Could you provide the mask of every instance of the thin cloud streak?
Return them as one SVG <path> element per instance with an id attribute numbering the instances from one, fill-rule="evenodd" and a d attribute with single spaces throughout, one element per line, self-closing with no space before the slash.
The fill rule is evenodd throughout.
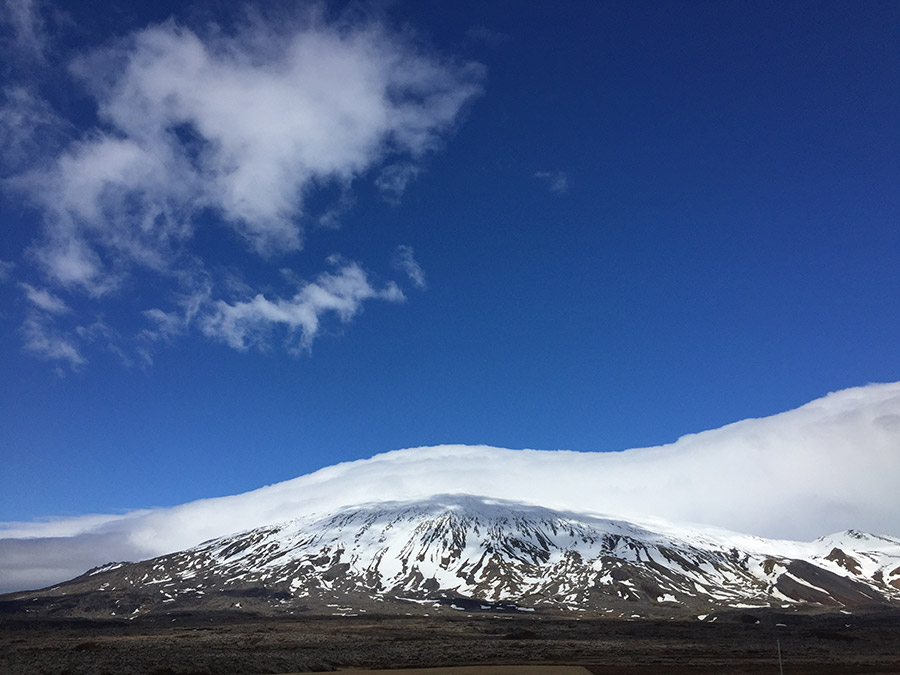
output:
<path id="1" fill-rule="evenodd" d="M 0 570 L 2 578 L 25 579 L 25 569 L 34 569 L 35 584 L 45 569 L 68 569 L 58 580 L 84 572 L 84 561 L 65 567 L 68 546 L 81 547 L 82 537 L 102 534 L 116 545 L 108 550 L 97 548 L 91 566 L 117 558 L 140 559 L 193 546 L 209 538 L 290 519 L 299 514 L 320 513 L 359 503 L 424 499 L 437 494 L 468 493 L 568 510 L 643 520 L 650 518 L 699 523 L 760 536 L 806 540 L 851 527 L 896 536 L 900 497 L 900 383 L 871 385 L 837 392 L 791 411 L 763 419 L 750 419 L 710 431 L 685 436 L 670 445 L 611 453 L 583 453 L 563 451 L 508 450 L 479 446 L 444 446 L 396 451 L 328 467 L 311 474 L 240 495 L 202 500 L 176 507 L 98 521 L 62 520 L 58 522 L 8 525 L 0 530 L 0 547 L 0 564 L 13 546 L 20 562 L 14 570 Z M 62 531 L 72 536 L 46 543 Z"/>
<path id="2" fill-rule="evenodd" d="M 24 85 L 9 85 L 0 90 L 0 151 L 2 155 L 0 162 L 0 176 L 13 175 L 28 168 L 35 158 L 44 156 L 58 149 L 65 139 L 66 133 L 71 130 L 69 125 L 57 115 L 49 104 Z"/>
<path id="3" fill-rule="evenodd" d="M 0 23 L 6 23 L 13 35 L 13 41 L 21 57 L 37 61 L 43 60 L 47 41 L 44 18 L 42 16 L 42 9 L 45 3 L 40 0 L 4 0 L 2 3 L 5 19 L 0 19 Z"/>
<path id="4" fill-rule="evenodd" d="M 412 247 L 408 245 L 401 245 L 396 248 L 393 263 L 395 268 L 406 273 L 414 285 L 420 289 L 424 289 L 426 285 L 424 270 L 414 257 L 414 252 Z"/>
<path id="5" fill-rule="evenodd" d="M 16 266 L 14 262 L 0 260 L 0 283 L 4 283 L 9 280 Z"/>
<path id="6" fill-rule="evenodd" d="M 65 362 L 73 369 L 76 369 L 86 363 L 86 359 L 67 334 L 59 330 L 45 314 L 31 311 L 22 324 L 20 331 L 23 339 L 23 346 L 25 350 L 44 360 Z"/>
<path id="7" fill-rule="evenodd" d="M 26 283 L 21 283 L 20 286 L 23 290 L 28 300 L 42 310 L 52 314 L 63 314 L 71 311 L 63 300 L 44 289 L 38 289 Z"/>
<path id="8" fill-rule="evenodd" d="M 533 174 L 533 177 L 540 180 L 545 183 L 552 192 L 562 195 L 568 193 L 568 177 L 566 173 L 561 171 L 539 171 Z"/>
<path id="9" fill-rule="evenodd" d="M 421 171 L 420 167 L 407 163 L 402 164 L 392 164 L 384 168 L 378 177 L 375 182 L 383 197 L 387 202 L 394 205 L 399 204 L 400 200 L 410 183 L 418 176 Z"/>

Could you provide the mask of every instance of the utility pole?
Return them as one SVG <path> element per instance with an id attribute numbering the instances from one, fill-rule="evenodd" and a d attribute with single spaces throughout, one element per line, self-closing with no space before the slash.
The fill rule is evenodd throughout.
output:
<path id="1" fill-rule="evenodd" d="M 778 656 L 780 675 L 784 675 L 780 645 L 780 640 L 776 639 L 777 646 L 778 652 Z"/>

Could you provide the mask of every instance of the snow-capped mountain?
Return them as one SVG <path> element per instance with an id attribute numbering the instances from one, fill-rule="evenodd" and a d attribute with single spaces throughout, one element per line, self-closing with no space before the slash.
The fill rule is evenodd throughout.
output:
<path id="1" fill-rule="evenodd" d="M 312 611 L 329 613 L 467 611 L 588 611 L 619 615 L 706 614 L 726 608 L 811 605 L 841 608 L 900 602 L 900 539 L 848 531 L 805 543 L 761 539 L 720 530 L 687 528 L 659 522 L 639 524 L 588 514 L 557 511 L 520 503 L 463 495 L 444 495 L 421 501 L 368 504 L 305 517 L 206 542 L 191 549 L 139 563 L 117 563 L 96 569 L 72 581 L 43 591 L 13 597 L 30 600 L 27 607 L 70 614 L 137 615 L 149 612 L 236 607 L 269 613 Z"/>
<path id="2" fill-rule="evenodd" d="M 678 523 L 695 522 L 771 538 L 809 540 L 825 532 L 854 528 L 897 535 L 900 505 L 900 382 L 860 387 L 837 392 L 787 412 L 685 436 L 670 445 L 611 452 L 515 450 L 482 446 L 449 445 L 397 450 L 321 468 L 305 475 L 236 495 L 202 499 L 176 506 L 21 523 L 0 522 L 0 592 L 43 587 L 63 581 L 110 560 L 144 560 L 196 547 L 198 543 L 301 518 L 292 526 L 320 531 L 334 514 L 393 509 L 400 503 L 430 505 L 437 495 L 484 495 L 529 509 L 541 507 L 563 513 L 612 514 L 657 534 L 681 540 L 684 531 L 647 518 L 655 515 Z M 816 563 L 806 548 L 759 550 L 761 540 L 729 536 L 721 548 L 746 550 L 753 560 L 767 555 Z M 850 555 L 856 544 L 831 546 Z M 716 532 L 707 530 L 710 541 L 718 541 Z M 700 540 L 686 542 L 705 551 Z M 426 579 L 442 577 L 423 570 Z M 836 562 L 821 563 L 830 571 Z M 581 558 L 593 559 L 590 549 Z M 583 526 L 596 526 L 589 518 Z"/>

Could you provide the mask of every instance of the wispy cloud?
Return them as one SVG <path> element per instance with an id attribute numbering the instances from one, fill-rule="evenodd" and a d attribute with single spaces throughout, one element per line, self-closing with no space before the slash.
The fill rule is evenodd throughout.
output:
<path id="1" fill-rule="evenodd" d="M 26 283 L 19 283 L 29 301 L 38 308 L 52 314 L 63 314 L 71 311 L 63 300 L 44 289 L 38 289 Z"/>
<path id="2" fill-rule="evenodd" d="M 0 175 L 9 175 L 26 168 L 38 158 L 58 149 L 65 140 L 66 132 L 70 130 L 70 126 L 58 116 L 48 103 L 26 86 L 19 84 L 5 86 L 0 93 L 0 154 L 3 158 L 0 162 Z"/>
<path id="3" fill-rule="evenodd" d="M 473 42 L 483 44 L 495 49 L 506 43 L 511 38 L 508 34 L 494 30 L 482 25 L 477 25 L 470 28 L 466 31 L 466 37 Z"/>
<path id="4" fill-rule="evenodd" d="M 373 286 L 359 265 L 351 263 L 342 266 L 334 273 L 322 273 L 314 282 L 306 284 L 293 297 L 269 299 L 260 293 L 249 300 L 231 303 L 219 300 L 209 313 L 200 318 L 201 329 L 206 335 L 218 339 L 239 350 L 266 344 L 269 330 L 280 325 L 288 330 L 288 345 L 294 350 L 308 349 L 319 332 L 323 315 L 332 314 L 346 324 L 361 310 L 363 301 L 374 299 L 401 301 L 405 298 L 396 283 L 389 283 L 380 289 Z"/>
<path id="5" fill-rule="evenodd" d="M 376 185 L 381 192 L 385 200 L 392 204 L 397 204 L 410 183 L 413 181 L 420 172 L 420 168 L 414 164 L 406 163 L 392 164 L 385 167 L 376 179 Z"/>
<path id="6" fill-rule="evenodd" d="M 458 63 L 429 51 L 407 34 L 394 33 L 378 21 L 328 23 L 314 12 L 288 26 L 257 18 L 232 31 L 197 32 L 174 21 L 148 27 L 80 58 L 70 68 L 93 96 L 101 124 L 51 156 L 43 155 L 6 183 L 40 212 L 45 226 L 29 251 L 48 289 L 62 289 L 100 303 L 113 296 L 121 300 L 135 274 L 152 274 L 172 298 L 192 294 L 197 286 L 210 281 L 203 252 L 193 245 L 198 222 L 240 239 L 247 255 L 272 263 L 303 248 L 306 223 L 335 224 L 337 215 L 351 204 L 350 187 L 362 175 L 375 175 L 377 187 L 391 200 L 397 200 L 420 170 L 420 162 L 453 128 L 464 105 L 479 93 L 483 70 L 476 64 Z M 361 282 L 332 307 L 309 298 L 267 299 L 268 291 L 249 300 L 233 297 L 215 281 L 207 296 L 215 309 L 204 313 L 202 333 L 244 349 L 266 324 L 282 324 L 299 333 L 299 344 L 307 346 L 316 333 L 320 312 L 333 310 L 344 322 L 357 313 L 361 302 L 372 298 L 397 299 L 399 291 L 368 288 L 359 267 L 349 267 L 334 277 L 326 275 L 309 285 L 307 293 L 329 282 Z M 8 103 L 0 114 L 4 148 L 31 148 L 37 124 L 58 125 L 49 106 L 27 89 L 7 90 Z M 158 320 L 181 307 L 135 307 L 151 322 L 146 337 L 177 334 Z M 42 29 L 32 3 L 15 20 L 32 31 L 22 39 L 37 49 Z M 337 188 L 339 202 L 313 208 L 310 197 L 324 187 Z"/>
<path id="7" fill-rule="evenodd" d="M 568 178 L 566 173 L 561 171 L 539 171 L 533 174 L 533 177 L 540 180 L 545 183 L 550 190 L 559 194 L 566 194 L 568 191 Z"/>
<path id="8" fill-rule="evenodd" d="M 41 0 L 3 0 L 2 5 L 3 9 L 1 23 L 5 23 L 12 34 L 12 41 L 15 45 L 17 53 L 23 58 L 38 60 L 43 59 L 47 41 L 47 37 L 45 29 L 45 20 L 43 13 L 47 5 Z"/>
<path id="9" fill-rule="evenodd" d="M 6 282 L 11 278 L 13 270 L 15 269 L 15 263 L 11 261 L 6 261 L 0 260 L 0 283 Z"/>
<path id="10" fill-rule="evenodd" d="M 81 366 L 87 362 L 72 340 L 71 336 L 59 330 L 45 314 L 37 312 L 30 312 L 23 323 L 21 329 L 24 349 L 29 352 L 43 359 L 65 363 L 74 368 Z"/>
<path id="11" fill-rule="evenodd" d="M 463 492 L 560 509 L 637 519 L 658 518 L 707 524 L 754 535 L 808 540 L 849 527 L 897 536 L 900 507 L 900 383 L 872 385 L 838 392 L 788 412 L 766 418 L 746 420 L 717 429 L 683 437 L 671 445 L 609 453 L 518 451 L 476 446 L 445 446 L 391 452 L 360 461 L 344 463 L 295 479 L 239 495 L 198 501 L 172 508 L 132 514 L 27 524 L 0 524 L 0 540 L 0 579 L 19 579 L 19 586 L 50 582 L 48 568 L 58 581 L 110 560 L 144 558 L 191 546 L 210 538 L 292 518 L 298 513 L 322 513 L 348 505 L 384 501 L 425 499 L 435 495 Z M 83 542 L 98 541 L 91 554 L 70 560 L 71 551 L 84 552 Z M 22 537 L 36 537 L 28 550 Z M 70 539 L 46 539 L 64 534 Z"/>
<path id="12" fill-rule="evenodd" d="M 412 247 L 408 245 L 399 245 L 396 250 L 393 259 L 393 263 L 396 268 L 406 273 L 415 286 L 423 290 L 426 286 L 425 275 L 421 265 L 416 261 Z"/>

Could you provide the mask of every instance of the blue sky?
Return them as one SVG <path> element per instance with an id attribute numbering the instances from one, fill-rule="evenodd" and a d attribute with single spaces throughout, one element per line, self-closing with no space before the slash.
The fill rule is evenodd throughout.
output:
<path id="1" fill-rule="evenodd" d="M 329 4 L 262 9 L 235 3 L 113 3 L 99 12 L 95 3 L 9 2 L 3 27 L 0 215 L 1 521 L 168 505 L 252 489 L 335 463 L 398 448 L 447 443 L 600 451 L 654 445 L 748 417 L 767 416 L 845 387 L 900 379 L 897 319 L 900 314 L 900 55 L 900 7 L 894 3 L 633 3 L 545 2 Z"/>

